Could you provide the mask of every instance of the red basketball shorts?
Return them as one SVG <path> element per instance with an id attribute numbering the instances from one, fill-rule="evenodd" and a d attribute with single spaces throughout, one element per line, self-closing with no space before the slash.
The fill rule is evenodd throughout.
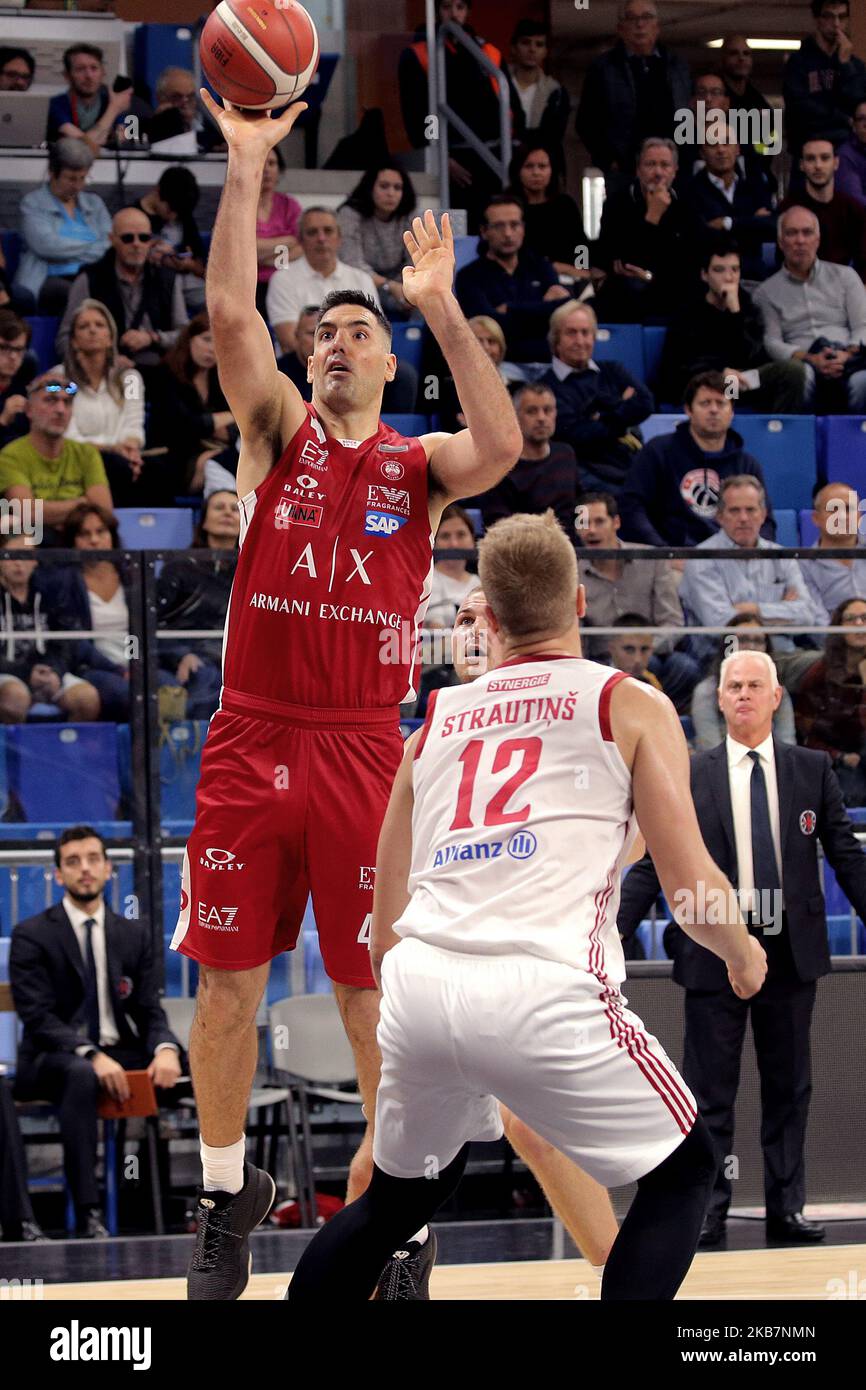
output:
<path id="1" fill-rule="evenodd" d="M 180 912 L 171 947 L 206 965 L 229 970 L 251 969 L 294 947 L 311 893 L 324 965 L 332 981 L 373 988 L 369 947 L 377 840 L 403 747 L 395 711 L 315 710 L 261 700 L 223 690 L 222 707 L 213 717 L 203 751 L 194 826 L 184 857 Z"/>

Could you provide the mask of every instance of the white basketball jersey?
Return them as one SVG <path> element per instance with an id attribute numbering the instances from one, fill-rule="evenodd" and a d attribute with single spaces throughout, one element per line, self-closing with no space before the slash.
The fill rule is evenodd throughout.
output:
<path id="1" fill-rule="evenodd" d="M 440 689 L 431 698 L 413 766 L 413 850 L 409 886 L 412 898 L 393 930 L 402 937 L 415 937 L 441 948 L 467 954 L 529 953 L 569 965 L 618 985 L 626 976 L 617 923 L 621 871 L 636 832 L 630 774 L 613 740 L 609 720 L 610 695 L 624 673 L 580 658 L 540 657 L 511 661 L 464 687 Z"/>

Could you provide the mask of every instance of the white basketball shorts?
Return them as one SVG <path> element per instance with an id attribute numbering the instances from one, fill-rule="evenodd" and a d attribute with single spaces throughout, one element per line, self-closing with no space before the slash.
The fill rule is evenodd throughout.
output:
<path id="1" fill-rule="evenodd" d="M 679 1146 L 695 1122 L 697 1108 L 693 1095 L 656 1039 L 628 1009 L 618 987 L 548 959 L 528 955 L 472 956 L 444 950 L 406 937 L 383 959 L 383 993 L 378 1035 L 383 1064 L 376 1109 L 374 1160 L 384 1172 L 399 1178 L 431 1177 L 451 1162 L 465 1142 L 502 1137 L 499 1101 L 606 1187 L 626 1184 L 651 1171 Z"/>

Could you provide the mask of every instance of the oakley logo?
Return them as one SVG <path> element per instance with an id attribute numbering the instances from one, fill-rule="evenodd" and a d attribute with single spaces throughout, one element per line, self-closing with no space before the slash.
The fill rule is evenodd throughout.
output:
<path id="1" fill-rule="evenodd" d="M 245 867 L 245 863 L 238 863 L 234 853 L 218 848 L 207 848 L 204 855 L 199 858 L 200 865 L 212 871 L 240 871 Z"/>

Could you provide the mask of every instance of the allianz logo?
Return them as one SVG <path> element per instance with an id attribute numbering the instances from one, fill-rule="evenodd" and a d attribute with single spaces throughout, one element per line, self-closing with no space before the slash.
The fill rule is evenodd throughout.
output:
<path id="1" fill-rule="evenodd" d="M 435 850 L 432 868 L 438 868 L 459 861 L 471 860 L 476 861 L 490 860 L 502 857 L 503 853 L 516 860 L 524 860 L 533 856 L 538 846 L 537 838 L 531 831 L 521 830 L 513 833 L 507 841 L 500 840 L 477 843 L 456 842 Z"/>

